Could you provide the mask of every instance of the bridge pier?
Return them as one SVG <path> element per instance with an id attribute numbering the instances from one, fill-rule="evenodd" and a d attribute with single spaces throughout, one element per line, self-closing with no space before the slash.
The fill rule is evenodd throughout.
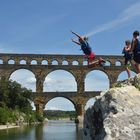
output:
<path id="1" fill-rule="evenodd" d="M 39 114 L 43 115 L 44 108 L 45 108 L 44 104 L 38 103 L 39 104 L 35 104 L 36 108 L 36 112 Z"/>
<path id="2" fill-rule="evenodd" d="M 6 70 L 6 71 L 2 69 L 0 69 L 0 79 L 4 81 L 8 81 L 10 77 L 10 70 Z"/>
<path id="3" fill-rule="evenodd" d="M 38 93 L 42 93 L 43 91 L 43 84 L 45 80 L 45 76 L 43 70 L 40 70 L 36 71 L 36 75 L 35 73 L 36 79 L 36 90 Z"/>
<path id="4" fill-rule="evenodd" d="M 76 74 L 75 77 L 77 84 L 77 93 L 79 94 L 83 94 L 85 90 L 85 72 L 81 70 L 78 70 L 74 73 Z"/>
<path id="5" fill-rule="evenodd" d="M 111 89 L 113 86 L 113 84 L 117 82 L 118 76 L 120 72 L 115 71 L 117 72 L 113 73 L 115 72 L 110 72 L 109 75 L 109 81 L 110 83 L 109 84 Z"/>
<path id="6" fill-rule="evenodd" d="M 43 83 L 44 81 L 40 79 L 37 78 L 36 83 L 36 90 L 38 93 L 42 93 L 43 91 Z"/>
<path id="7" fill-rule="evenodd" d="M 84 111 L 84 105 L 82 104 L 77 104 L 76 107 L 77 117 L 75 121 L 75 123 L 79 124 L 81 128 L 82 127 L 83 127 Z"/>
<path id="8" fill-rule="evenodd" d="M 41 97 L 37 97 L 36 99 L 35 97 L 34 103 L 36 108 L 36 112 L 42 115 L 43 115 L 44 110 L 45 106 L 45 98 Z"/>
<path id="9" fill-rule="evenodd" d="M 82 104 L 77 104 L 76 111 L 77 109 L 77 116 L 83 116 L 84 114 L 84 105 Z"/>

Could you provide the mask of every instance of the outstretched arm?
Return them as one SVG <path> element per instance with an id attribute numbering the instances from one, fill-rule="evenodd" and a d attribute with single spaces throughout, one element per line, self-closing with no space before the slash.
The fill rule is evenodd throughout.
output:
<path id="1" fill-rule="evenodd" d="M 77 45 L 81 45 L 81 44 L 73 39 L 72 38 L 72 42 L 76 43 Z"/>
<path id="2" fill-rule="evenodd" d="M 79 38 L 82 39 L 82 37 L 76 33 L 72 31 L 71 32 Z"/>

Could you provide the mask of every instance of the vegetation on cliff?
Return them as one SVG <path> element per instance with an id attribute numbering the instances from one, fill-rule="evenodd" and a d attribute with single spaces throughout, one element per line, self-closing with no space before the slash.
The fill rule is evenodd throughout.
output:
<path id="1" fill-rule="evenodd" d="M 138 74 L 134 77 L 132 77 L 123 81 L 119 81 L 115 83 L 114 83 L 113 87 L 124 87 L 130 85 L 128 86 L 132 86 L 136 87 L 140 92 L 140 74 Z"/>

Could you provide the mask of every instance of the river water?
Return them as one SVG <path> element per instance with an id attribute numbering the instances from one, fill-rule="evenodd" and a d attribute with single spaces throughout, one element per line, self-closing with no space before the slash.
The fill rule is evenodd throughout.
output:
<path id="1" fill-rule="evenodd" d="M 63 121 L 51 121 L 47 123 L 42 125 L 28 126 L 24 126 L 19 128 L 15 128 L 4 130 L 0 130 L 0 140 L 81 140 L 80 132 L 80 128 L 73 122 L 67 121 L 69 122 Z"/>

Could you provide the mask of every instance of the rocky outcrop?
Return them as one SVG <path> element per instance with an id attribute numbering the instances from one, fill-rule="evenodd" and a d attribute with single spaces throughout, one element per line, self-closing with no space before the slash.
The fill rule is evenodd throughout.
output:
<path id="1" fill-rule="evenodd" d="M 85 114 L 84 119 L 84 130 L 83 128 L 84 135 L 84 139 L 87 140 L 140 140 L 140 90 L 139 92 L 140 86 L 140 74 L 133 78 L 120 82 L 116 83 L 113 88 L 112 88 L 98 97 L 93 107 L 88 109 Z"/>

